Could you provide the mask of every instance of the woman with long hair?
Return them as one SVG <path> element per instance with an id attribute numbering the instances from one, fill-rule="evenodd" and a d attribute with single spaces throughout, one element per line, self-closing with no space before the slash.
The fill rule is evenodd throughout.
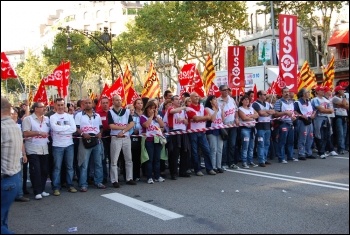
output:
<path id="1" fill-rule="evenodd" d="M 207 130 L 206 133 L 210 148 L 211 152 L 211 161 L 213 166 L 213 170 L 217 172 L 218 173 L 224 173 L 224 171 L 221 164 L 222 160 L 223 139 L 221 138 L 219 129 L 215 129 L 213 130 Z M 205 104 L 205 108 L 207 112 L 211 114 L 211 120 L 206 122 L 206 127 L 217 127 L 221 125 L 222 126 L 223 125 L 224 113 L 220 107 L 219 106 L 217 99 L 214 95 L 209 95 L 206 100 Z"/>
<path id="2" fill-rule="evenodd" d="M 254 164 L 253 159 L 253 153 L 255 137 L 255 121 L 259 116 L 257 112 L 251 107 L 250 102 L 250 98 L 248 95 L 244 95 L 240 100 L 239 105 L 238 112 L 240 124 L 239 130 L 240 128 L 241 146 L 241 151 L 242 167 L 248 170 L 249 166 L 256 167 L 259 165 Z"/>
<path id="3" fill-rule="evenodd" d="M 146 164 L 147 184 L 153 184 L 155 180 L 155 182 L 165 182 L 164 178 L 160 176 L 160 161 L 161 151 L 163 146 L 158 140 L 160 139 L 153 136 L 162 135 L 161 128 L 164 128 L 164 123 L 159 115 L 157 115 L 157 105 L 155 101 L 149 100 L 146 105 L 143 114 L 140 118 L 140 123 L 142 127 L 142 133 L 146 133 L 145 147 L 147 151 L 149 159 Z"/>

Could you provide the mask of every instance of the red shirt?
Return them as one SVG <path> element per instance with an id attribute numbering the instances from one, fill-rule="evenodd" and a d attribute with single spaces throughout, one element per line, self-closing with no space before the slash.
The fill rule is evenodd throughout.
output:
<path id="1" fill-rule="evenodd" d="M 110 130 L 108 122 L 108 111 L 99 110 L 95 112 L 98 113 L 100 115 L 102 122 L 103 127 L 103 131 L 105 131 Z"/>

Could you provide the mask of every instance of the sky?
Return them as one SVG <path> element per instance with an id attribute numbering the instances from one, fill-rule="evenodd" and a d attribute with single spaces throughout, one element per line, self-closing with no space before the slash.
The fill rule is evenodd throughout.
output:
<path id="1" fill-rule="evenodd" d="M 54 15 L 57 9 L 65 9 L 77 2 L 75 1 L 72 2 L 60 1 L 1 1 L 1 51 L 22 50 L 29 46 L 32 40 L 39 37 L 39 28 L 40 24 L 45 24 L 49 15 Z"/>

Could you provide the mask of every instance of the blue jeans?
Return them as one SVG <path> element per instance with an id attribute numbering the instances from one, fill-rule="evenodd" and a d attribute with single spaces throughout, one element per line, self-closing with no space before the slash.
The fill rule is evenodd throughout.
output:
<path id="1" fill-rule="evenodd" d="M 205 133 L 201 132 L 196 132 L 198 133 L 191 133 L 189 134 L 191 142 L 192 160 L 193 165 L 195 172 L 199 172 L 201 170 L 200 161 L 198 154 L 198 147 L 200 147 L 201 148 L 204 159 L 205 167 L 207 171 L 213 170 L 213 167 L 211 163 L 210 154 L 210 150 L 208 142 Z"/>
<path id="2" fill-rule="evenodd" d="M 298 155 L 302 157 L 309 156 L 313 155 L 312 154 L 312 150 L 313 136 L 313 126 L 312 124 L 308 125 L 305 125 L 302 120 L 298 120 L 297 130 L 298 140 Z"/>
<path id="3" fill-rule="evenodd" d="M 14 201 L 18 193 L 18 189 L 21 187 L 20 182 L 20 173 L 15 174 L 15 175 L 5 178 L 1 180 L 1 234 L 13 234 L 13 232 L 8 229 L 8 216 L 10 207 Z"/>
<path id="4" fill-rule="evenodd" d="M 236 144 L 237 134 L 238 127 L 231 127 L 233 128 L 229 128 L 225 129 L 228 131 L 229 136 L 228 140 L 223 141 L 222 160 L 222 165 L 226 165 L 230 166 L 233 164 L 237 164 L 239 160 L 239 153 L 238 155 L 235 151 Z"/>
<path id="5" fill-rule="evenodd" d="M 66 166 L 66 182 L 68 187 L 74 186 L 73 185 L 73 181 L 72 183 L 74 172 L 73 164 L 74 154 L 74 144 L 71 145 L 66 147 L 57 147 L 53 146 L 54 169 L 53 172 L 53 190 L 60 189 L 61 189 L 61 169 L 63 160 L 63 158 Z"/>
<path id="6" fill-rule="evenodd" d="M 255 139 L 254 136 L 254 128 L 249 128 L 241 127 L 240 130 L 241 144 L 242 146 L 241 151 L 241 155 L 242 163 L 244 164 L 253 162 L 253 152 Z"/>
<path id="7" fill-rule="evenodd" d="M 222 167 L 222 155 L 223 141 L 220 135 L 216 135 L 218 136 L 211 134 L 207 135 L 207 140 L 208 138 L 210 148 L 211 156 L 211 162 L 214 169 L 221 169 Z"/>
<path id="8" fill-rule="evenodd" d="M 327 141 L 330 137 L 330 124 L 328 120 L 329 119 L 324 119 L 320 128 L 321 139 L 319 139 L 315 137 L 314 139 L 317 147 L 318 153 L 319 156 L 323 155 L 325 152 Z"/>
<path id="9" fill-rule="evenodd" d="M 88 149 L 84 147 L 79 148 L 79 151 L 82 151 L 83 157 L 84 160 L 80 167 L 80 172 L 79 185 L 82 189 L 82 187 L 88 188 L 87 178 L 88 180 L 88 168 L 90 157 L 92 157 L 94 165 L 94 181 L 95 185 L 102 183 L 103 179 L 103 175 L 102 158 L 103 154 L 101 154 L 102 148 L 101 149 L 102 142 L 100 141 L 97 145 L 92 148 Z"/>
<path id="10" fill-rule="evenodd" d="M 345 141 L 347 133 L 347 126 L 346 117 L 336 116 L 335 119 L 335 136 L 337 136 L 337 151 L 339 152 L 345 150 Z"/>
<path id="11" fill-rule="evenodd" d="M 267 156 L 269 151 L 271 134 L 271 130 L 257 130 L 256 139 L 257 137 L 257 151 L 258 159 L 259 163 L 265 163 L 267 160 Z"/>
<path id="12" fill-rule="evenodd" d="M 147 151 L 149 158 L 149 159 L 146 163 L 146 169 L 147 179 L 151 179 L 152 178 L 152 174 L 154 173 L 154 177 L 155 179 L 159 179 L 160 175 L 160 161 L 162 146 L 163 148 L 162 144 L 158 143 L 154 143 L 153 141 L 145 141 L 145 147 Z"/>
<path id="13" fill-rule="evenodd" d="M 277 146 L 278 146 L 277 150 L 277 154 L 279 159 L 279 161 L 286 160 L 285 158 L 285 154 L 287 154 L 287 160 L 289 160 L 293 158 L 294 140 L 294 128 L 292 124 L 288 124 L 284 122 L 283 122 L 279 125 L 278 129 L 278 133 L 276 137 L 277 141 Z"/>

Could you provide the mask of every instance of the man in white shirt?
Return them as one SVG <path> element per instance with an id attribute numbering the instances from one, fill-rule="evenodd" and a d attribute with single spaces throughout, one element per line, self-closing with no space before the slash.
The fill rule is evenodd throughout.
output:
<path id="1" fill-rule="evenodd" d="M 56 197 L 60 195 L 61 183 L 61 170 L 63 159 L 66 167 L 66 179 L 68 190 L 69 192 L 73 193 L 77 192 L 73 185 L 73 179 L 74 171 L 73 167 L 74 151 L 74 146 L 72 134 L 76 131 L 76 125 L 73 116 L 65 112 L 65 102 L 63 98 L 57 98 L 55 101 L 55 105 L 56 113 L 50 116 L 50 121 L 52 141 L 52 152 L 54 161 L 53 176 L 53 193 Z"/>
<path id="2" fill-rule="evenodd" d="M 134 124 L 132 117 L 129 109 L 122 109 L 122 100 L 119 95 L 115 95 L 112 100 L 113 102 L 113 108 L 108 111 L 108 123 L 111 130 L 110 132 L 111 138 L 110 156 L 111 158 L 111 167 L 110 176 L 113 187 L 118 188 L 120 187 L 118 180 L 118 167 L 117 165 L 119 157 L 120 152 L 122 149 L 125 161 L 126 180 L 126 184 L 132 185 L 136 185 L 136 183 L 133 179 L 133 166 L 131 150 L 131 141 L 130 137 L 129 130 L 133 128 Z"/>
<path id="3" fill-rule="evenodd" d="M 81 192 L 87 192 L 88 185 L 87 181 L 88 175 L 88 170 L 89 160 L 91 156 L 93 158 L 94 168 L 94 182 L 97 188 L 105 190 L 106 186 L 102 184 L 103 178 L 102 158 L 103 154 L 101 154 L 102 148 L 101 146 L 102 144 L 101 138 L 103 129 L 102 122 L 100 115 L 92 109 L 92 101 L 89 97 L 85 101 L 85 107 L 83 111 L 76 114 L 75 119 L 77 130 L 81 137 L 78 150 L 78 164 L 80 171 L 79 184 Z M 84 138 L 86 144 L 91 143 L 96 143 L 92 146 L 85 147 L 83 140 Z M 91 138 L 97 138 L 94 140 Z"/>
<path id="4" fill-rule="evenodd" d="M 227 164 L 230 168 L 235 169 L 240 169 L 237 165 L 239 160 L 239 153 L 235 152 L 237 134 L 239 122 L 238 115 L 238 109 L 235 100 L 229 96 L 229 89 L 227 85 L 221 85 L 219 88 L 221 95 L 218 99 L 218 103 L 220 108 L 224 103 L 223 113 L 224 111 L 224 118 L 223 123 L 226 125 L 237 125 L 227 129 L 229 136 L 228 140 L 224 141 L 223 149 L 222 164 L 223 166 Z"/>

